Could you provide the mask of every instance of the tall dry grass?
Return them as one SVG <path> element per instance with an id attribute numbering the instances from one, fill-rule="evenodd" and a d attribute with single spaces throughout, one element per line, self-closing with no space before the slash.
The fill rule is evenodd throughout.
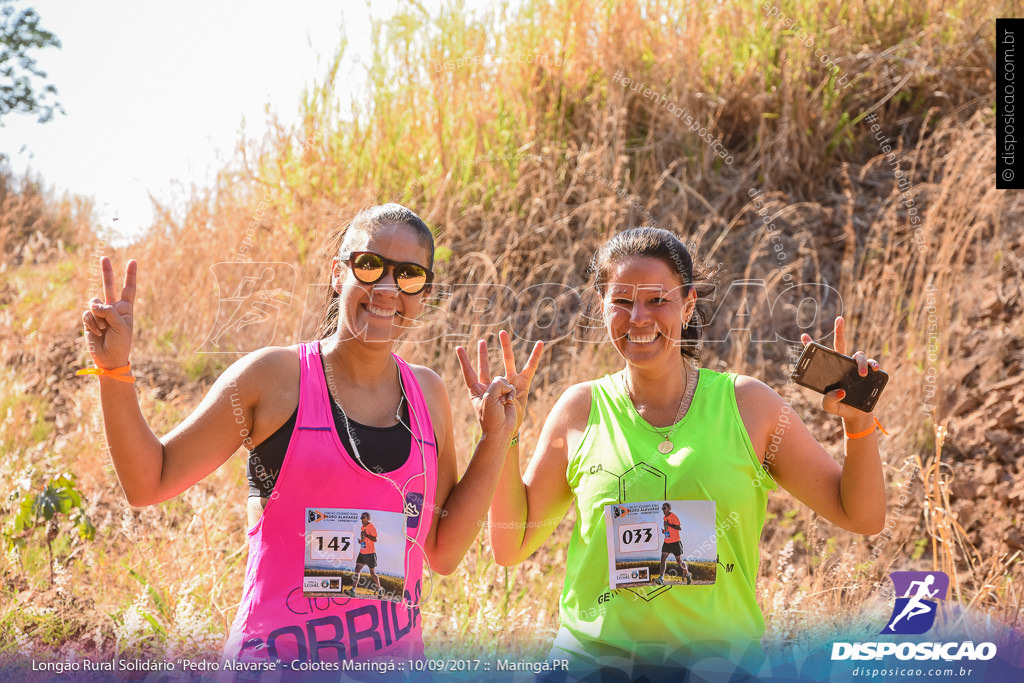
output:
<path id="1" fill-rule="evenodd" d="M 881 446 L 892 497 L 910 493 L 883 551 L 872 556 L 871 540 L 836 530 L 783 492 L 773 495 L 762 543 L 761 601 L 771 640 L 782 645 L 877 621 L 892 568 L 941 568 L 955 576 L 956 600 L 1008 624 L 1021 624 L 1020 557 L 981 542 L 1022 521 L 1020 503 L 981 496 L 958 522 L 950 493 L 954 478 L 975 473 L 974 462 L 944 457 L 959 436 L 941 431 L 956 423 L 958 368 L 970 360 L 976 389 L 1004 379 L 1008 367 L 989 344 L 1022 336 L 1020 323 L 979 317 L 979 302 L 1020 272 L 1020 199 L 994 190 L 992 145 L 993 16 L 1007 15 L 999 2 L 850 2 L 832 7 L 801 0 L 774 5 L 798 22 L 814 45 L 808 49 L 758 4 L 567 2 L 553 0 L 471 14 L 453 4 L 435 12 L 410 3 L 376 26 L 367 89 L 351 106 L 338 104 L 340 53 L 306 98 L 299 123 L 280 122 L 266 139 L 242 141 L 237 162 L 184 206 L 164 207 L 148 234 L 129 248 L 106 251 L 121 268 L 128 256 L 140 260 L 134 363 L 143 411 L 158 434 L 180 422 L 233 355 L 196 353 L 216 324 L 221 301 L 211 269 L 219 263 L 285 263 L 297 276 L 292 296 L 280 310 L 273 344 L 294 343 L 312 333 L 306 286 L 323 282 L 333 240 L 360 207 L 400 200 L 438 230 L 440 280 L 447 284 L 507 285 L 515 293 L 546 283 L 583 291 L 588 261 L 601 241 L 623 227 L 651 221 L 691 240 L 699 259 L 724 265 L 722 295 L 731 281 L 761 279 L 772 299 L 790 282 L 826 282 L 838 292 L 857 348 L 869 349 L 892 377 L 878 412 L 894 434 Z M 38 546 L 2 558 L 1 652 L 37 644 L 62 654 L 216 649 L 238 604 L 245 562 L 243 461 L 238 456 L 176 500 L 140 511 L 127 508 L 105 456 L 94 389 L 71 377 L 87 357 L 77 340 L 78 310 L 95 287 L 94 242 L 79 235 L 69 270 L 31 270 L 10 260 L 3 358 L 16 371 L 0 379 L 5 415 L 0 481 L 36 486 L 43 471 L 73 468 L 99 531 L 93 543 L 60 538 L 61 578 L 50 587 Z M 542 654 L 556 626 L 569 519 L 538 554 L 515 569 L 496 567 L 482 534 L 454 576 L 436 578 L 431 600 L 423 609 L 429 647 L 526 656 Z M 492 338 L 500 325 L 483 325 L 464 299 L 448 297 L 400 352 L 439 371 L 452 394 L 462 467 L 476 434 L 452 350 L 459 336 Z M 550 345 L 531 402 L 523 442 L 534 444 L 544 416 L 564 387 L 615 368 L 617 359 L 598 334 Z M 775 330 L 761 300 L 747 299 L 759 307 L 750 329 L 705 346 L 704 365 L 752 374 L 784 389 L 788 346 L 750 341 Z M 505 297 L 487 313 L 530 338 L 547 334 L 549 318 L 527 298 Z M 837 424 L 819 414 L 813 395 L 783 390 L 833 454 L 842 454 Z M 916 231 L 892 166 L 868 127 L 871 115 L 891 139 L 922 222 Z M 667 107 L 669 101 L 713 133 L 735 159 L 727 165 Z M 779 232 L 786 258 L 778 259 L 750 191 L 756 189 Z M 730 303 L 707 332 L 724 337 L 739 311 Z M 658 92 L 655 99 L 612 82 L 617 72 Z M 563 314 L 554 331 L 572 334 L 576 319 Z M 813 52 L 819 48 L 838 66 L 830 71 Z M 86 583 L 100 588 L 93 597 L 74 589 Z M 1000 511 L 986 520 L 977 510 L 992 506 Z"/>

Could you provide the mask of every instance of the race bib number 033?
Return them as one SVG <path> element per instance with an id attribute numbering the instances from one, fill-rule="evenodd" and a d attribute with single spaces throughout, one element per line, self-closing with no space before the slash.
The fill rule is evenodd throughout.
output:
<path id="1" fill-rule="evenodd" d="M 628 524 L 620 526 L 617 532 L 619 553 L 635 553 L 653 550 L 658 548 L 661 542 L 661 534 L 656 523 L 642 523 L 640 524 Z"/>
<path id="2" fill-rule="evenodd" d="M 609 588 L 655 586 L 685 586 L 714 583 L 716 578 L 717 540 L 715 529 L 716 503 L 712 501 L 659 500 L 611 504 L 605 506 L 604 512 L 608 553 Z"/>

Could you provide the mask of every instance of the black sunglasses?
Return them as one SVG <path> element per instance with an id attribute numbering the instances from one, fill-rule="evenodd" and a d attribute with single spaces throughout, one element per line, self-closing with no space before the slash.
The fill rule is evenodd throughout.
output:
<path id="1" fill-rule="evenodd" d="M 432 283 L 434 275 L 430 269 L 412 262 L 399 262 L 393 261 L 373 252 L 357 251 L 340 256 L 340 260 L 350 266 L 357 280 L 364 284 L 373 284 L 379 282 L 384 276 L 387 268 L 391 267 L 394 280 L 399 289 L 404 293 L 412 295 L 420 293 Z"/>

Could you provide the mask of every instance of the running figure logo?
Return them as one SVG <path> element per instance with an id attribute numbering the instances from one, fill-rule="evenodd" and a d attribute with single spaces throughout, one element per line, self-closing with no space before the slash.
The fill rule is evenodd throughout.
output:
<path id="1" fill-rule="evenodd" d="M 231 352 L 247 352 L 270 345 L 274 342 L 280 310 L 292 304 L 292 292 L 296 278 L 296 269 L 289 264 L 272 262 L 260 263 L 238 262 L 222 262 L 213 265 L 210 269 L 215 278 L 219 293 L 217 316 L 212 330 L 198 351 L 206 353 Z"/>
<path id="2" fill-rule="evenodd" d="M 891 619 L 880 634 L 923 634 L 933 626 L 937 610 L 938 600 L 945 600 L 949 584 L 949 578 L 943 571 L 929 572 L 906 571 L 890 573 L 894 585 L 896 598 Z"/>

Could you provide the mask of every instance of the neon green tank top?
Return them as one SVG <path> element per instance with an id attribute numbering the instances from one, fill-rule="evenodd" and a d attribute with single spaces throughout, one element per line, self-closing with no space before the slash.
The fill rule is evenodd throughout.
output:
<path id="1" fill-rule="evenodd" d="M 659 662 L 694 656 L 702 652 L 740 651 L 758 645 L 765 624 L 754 592 L 759 560 L 759 540 L 766 513 L 767 490 L 776 488 L 759 463 L 738 410 L 735 395 L 735 376 L 700 368 L 697 388 L 690 408 L 672 434 L 673 450 L 664 456 L 657 448 L 668 428 L 658 433 L 637 414 L 626 392 L 624 371 L 593 381 L 591 414 L 578 451 L 570 456 L 566 478 L 575 496 L 577 519 L 568 549 L 566 578 L 560 602 L 561 629 L 554 647 L 585 661 L 628 653 L 639 660 Z M 632 508 L 648 510 L 653 525 L 659 525 L 661 501 L 680 501 L 671 505 L 685 531 L 693 528 L 685 510 L 697 507 L 710 510 L 711 504 L 684 501 L 714 501 L 714 512 L 704 524 L 706 531 L 701 542 L 683 537 L 681 559 L 686 562 L 694 582 L 687 586 L 674 555 L 668 556 L 664 578 L 667 585 L 625 586 L 611 591 L 606 520 L 629 509 L 629 503 L 654 502 Z M 657 560 L 647 563 L 648 579 L 656 579 L 660 571 Z M 677 548 L 668 543 L 646 555 L 656 557 Z"/>

